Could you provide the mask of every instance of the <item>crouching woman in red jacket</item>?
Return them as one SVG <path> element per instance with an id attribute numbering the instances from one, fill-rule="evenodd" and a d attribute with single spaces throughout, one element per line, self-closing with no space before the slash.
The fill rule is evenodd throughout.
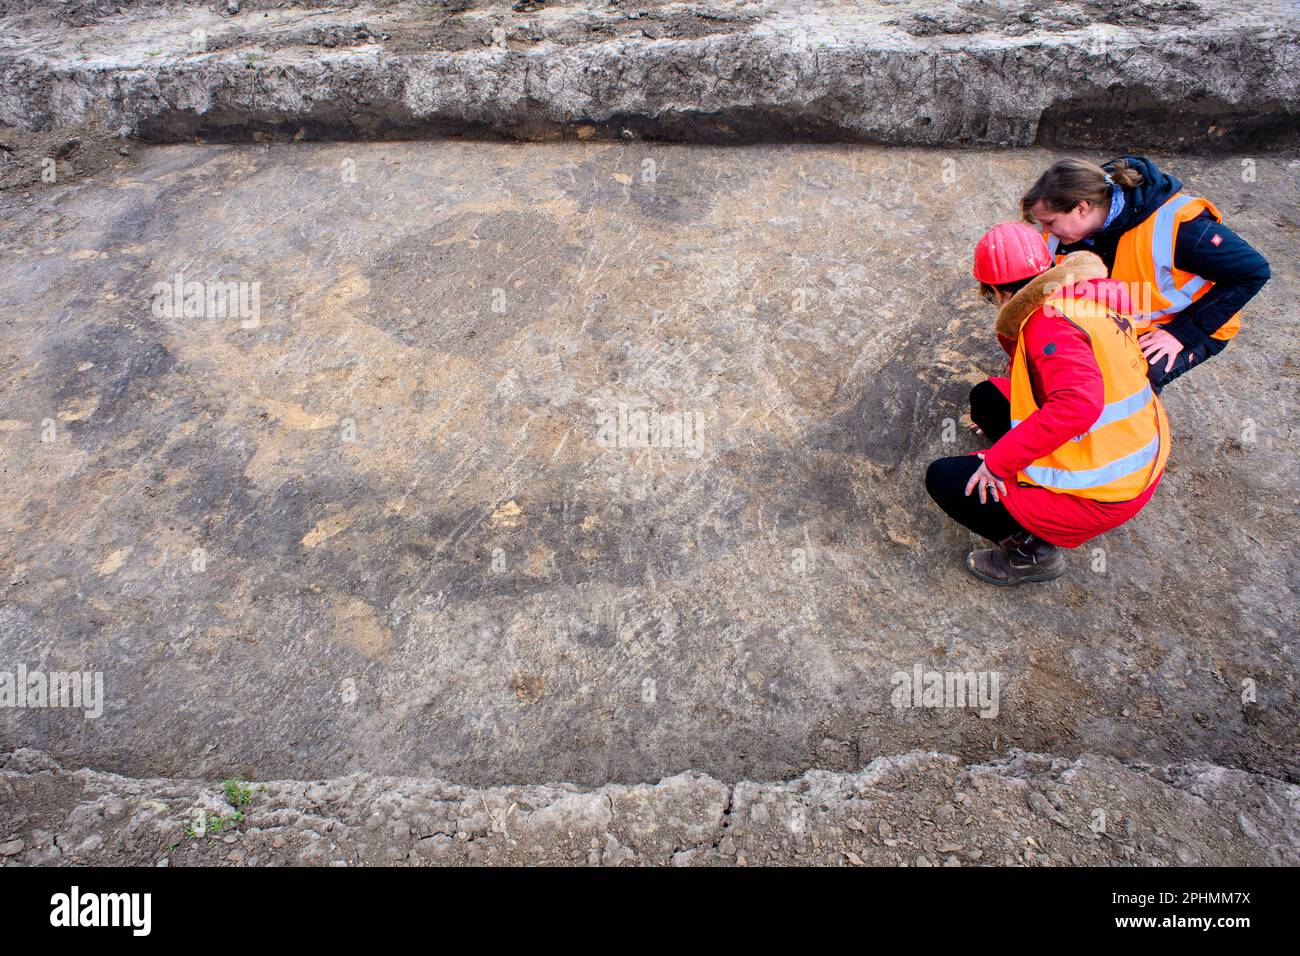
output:
<path id="1" fill-rule="evenodd" d="M 999 546 L 969 553 L 966 567 L 981 580 L 1000 585 L 1052 580 L 1064 572 L 1065 560 L 1059 549 L 1075 547 L 1133 517 L 1150 499 L 1161 477 L 1171 444 L 1167 415 L 1148 382 L 1146 364 L 1130 318 L 1124 285 L 1106 278 L 1105 264 L 1091 252 L 1072 253 L 1055 267 L 1041 236 L 1023 223 L 1004 223 L 987 232 L 976 248 L 974 272 L 985 298 L 1000 305 L 995 332 L 1011 359 L 1009 378 L 994 378 L 976 385 L 970 396 L 972 422 L 993 445 L 983 453 L 939 459 L 931 464 L 925 477 L 928 493 L 951 518 Z"/>

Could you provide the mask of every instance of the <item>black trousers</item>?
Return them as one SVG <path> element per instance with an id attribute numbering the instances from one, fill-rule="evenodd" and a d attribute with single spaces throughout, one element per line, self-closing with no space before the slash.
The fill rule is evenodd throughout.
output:
<path id="1" fill-rule="evenodd" d="M 981 464 L 981 460 L 973 454 L 938 459 L 929 466 L 925 479 L 927 491 L 936 503 L 950 518 L 979 535 L 997 542 L 1024 530 L 1001 502 L 988 498 L 985 504 L 980 503 L 978 490 L 974 489 L 969 496 L 965 495 L 966 484 Z M 993 383 L 986 381 L 975 385 L 970 394 L 971 418 L 978 425 L 990 442 L 995 442 L 1010 430 L 1010 403 Z"/>
<path id="2" fill-rule="evenodd" d="M 1177 355 L 1171 369 L 1165 373 L 1163 363 L 1148 367 L 1148 378 L 1157 395 L 1162 388 L 1178 377 L 1203 363 L 1223 350 L 1228 345 L 1226 341 L 1208 338 L 1198 345 L 1184 350 Z"/>

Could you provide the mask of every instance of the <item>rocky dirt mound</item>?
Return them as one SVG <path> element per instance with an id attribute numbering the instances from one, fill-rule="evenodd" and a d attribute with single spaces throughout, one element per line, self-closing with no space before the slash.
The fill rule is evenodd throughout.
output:
<path id="1" fill-rule="evenodd" d="M 822 139 L 928 144 L 1052 144 L 1257 148 L 1294 145 L 1299 70 L 1289 53 L 1300 41 L 1300 14 L 1286 0 L 1268 0 L 1245 9 L 1226 0 L 1080 1 L 1043 6 L 1019 0 L 992 0 L 937 12 L 923 0 L 871 3 L 708 0 L 704 2 L 426 3 L 235 3 L 81 2 L 55 8 L 14 0 L 0 7 L 0 123 L 32 130 L 92 123 L 152 140 L 288 138 L 401 138 L 451 134 L 523 137 L 642 138 L 726 142 Z"/>
<path id="2" fill-rule="evenodd" d="M 878 759 L 856 774 L 811 771 L 788 782 L 724 784 L 704 774 L 679 774 L 652 785 L 608 785 L 591 791 L 563 785 L 470 789 L 440 782 L 357 775 L 332 780 L 207 783 L 183 780 L 133 779 L 88 771 L 69 772 L 37 751 L 23 750 L 0 757 L 0 857 L 7 863 L 42 865 L 364 865 L 368 864 L 813 865 L 1300 865 L 1300 787 L 1204 763 L 1132 768 L 1091 754 L 1072 761 L 1019 752 L 995 763 L 964 766 L 953 756 L 922 752 Z"/>

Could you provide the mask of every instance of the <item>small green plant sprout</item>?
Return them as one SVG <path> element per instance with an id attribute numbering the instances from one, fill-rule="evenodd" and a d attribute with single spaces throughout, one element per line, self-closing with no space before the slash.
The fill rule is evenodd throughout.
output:
<path id="1" fill-rule="evenodd" d="M 236 776 L 223 781 L 222 784 L 226 800 L 233 808 L 240 809 L 250 804 L 254 790 L 245 783 L 242 777 Z"/>
<path id="2" fill-rule="evenodd" d="M 195 839 L 207 839 L 236 826 L 247 817 L 243 809 L 249 806 L 255 793 L 262 791 L 264 787 L 251 787 L 239 775 L 222 781 L 222 789 L 226 801 L 232 809 L 230 813 L 218 814 L 199 808 L 194 809 L 193 821 L 186 827 L 187 835 Z"/>
<path id="3" fill-rule="evenodd" d="M 194 820 L 186 827 L 186 833 L 192 838 L 206 840 L 219 834 L 224 830 L 234 827 L 245 818 L 245 814 L 240 810 L 236 810 L 231 813 L 223 815 L 217 815 L 201 809 L 196 809 Z"/>

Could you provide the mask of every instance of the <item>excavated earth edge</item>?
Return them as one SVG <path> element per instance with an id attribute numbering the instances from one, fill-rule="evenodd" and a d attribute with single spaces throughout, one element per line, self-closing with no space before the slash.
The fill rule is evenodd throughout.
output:
<path id="1" fill-rule="evenodd" d="M 250 782 L 240 818 L 221 785 L 191 780 L 135 779 L 87 770 L 67 771 L 39 751 L 21 749 L 0 757 L 0 861 L 12 865 L 298 865 L 461 864 L 720 865 L 1295 865 L 1300 864 L 1300 788 L 1274 779 L 1199 762 L 1129 768 L 1110 758 L 1086 754 L 1073 761 L 1013 750 L 1007 759 L 964 767 L 955 756 L 920 751 L 877 759 L 855 774 L 810 771 L 788 782 L 726 784 L 701 773 L 682 773 L 651 784 L 578 788 L 567 784 L 473 789 L 437 781 L 358 774 L 331 780 Z M 209 822 L 202 837 L 192 828 L 199 817 Z"/>
<path id="2" fill-rule="evenodd" d="M 1295 145 L 1300 15 L 1292 4 L 1267 0 L 1246 10 L 1222 0 L 1169 4 L 1083 0 L 1042 10 L 1008 0 L 932 14 L 914 0 L 874 4 L 757 2 L 496 4 L 391 2 L 316 4 L 239 3 L 164 5 L 152 0 L 73 4 L 61 18 L 25 0 L 3 0 L 0 11 L 0 123 L 30 132 L 94 124 L 151 141 L 244 140 L 259 138 L 374 139 L 449 135 L 502 135 L 535 139 L 575 136 L 734 142 L 809 139 L 932 145 L 1085 145 L 1151 149 L 1255 149 Z"/>

